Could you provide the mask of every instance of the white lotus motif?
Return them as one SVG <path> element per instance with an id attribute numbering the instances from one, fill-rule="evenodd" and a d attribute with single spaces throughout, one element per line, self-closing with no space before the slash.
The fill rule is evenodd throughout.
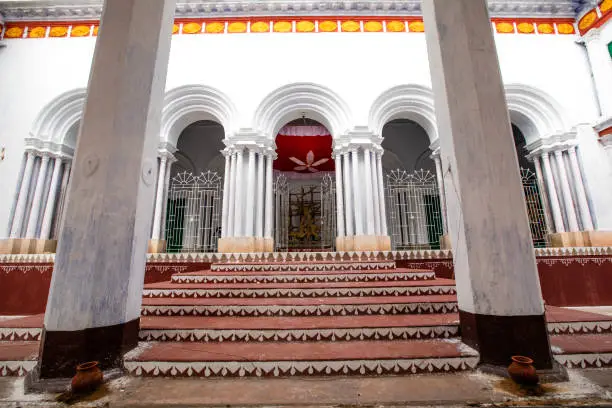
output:
<path id="1" fill-rule="evenodd" d="M 329 158 L 325 158 L 315 161 L 315 157 L 312 150 L 307 153 L 305 162 L 301 160 L 294 157 L 288 158 L 299 166 L 294 168 L 294 171 L 302 171 L 307 170 L 313 173 L 319 172 L 319 170 L 315 168 L 329 161 Z"/>

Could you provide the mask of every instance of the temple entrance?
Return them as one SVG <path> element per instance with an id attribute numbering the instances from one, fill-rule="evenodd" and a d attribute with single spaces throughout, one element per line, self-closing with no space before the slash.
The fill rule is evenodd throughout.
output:
<path id="1" fill-rule="evenodd" d="M 274 162 L 275 181 L 275 211 L 276 251 L 306 252 L 311 251 L 333 251 L 336 237 L 335 208 L 335 166 L 332 157 L 332 136 L 324 126 L 317 122 L 304 118 L 289 123 L 279 131 L 276 139 L 278 159 Z"/>

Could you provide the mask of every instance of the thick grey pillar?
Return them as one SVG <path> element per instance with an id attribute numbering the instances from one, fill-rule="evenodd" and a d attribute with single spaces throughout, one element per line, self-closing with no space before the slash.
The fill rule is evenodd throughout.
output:
<path id="1" fill-rule="evenodd" d="M 510 364 L 512 355 L 518 354 L 533 357 L 537 369 L 549 369 L 553 366 L 535 257 L 501 75 L 486 0 L 423 0 L 426 34 L 441 144 L 442 162 L 450 164 L 450 170 L 444 174 L 448 202 L 449 224 L 454 254 L 461 328 L 463 341 L 479 351 L 482 364 L 504 368 Z"/>
<path id="2" fill-rule="evenodd" d="M 155 188 L 157 148 L 175 4 L 174 0 L 106 0 L 102 14 L 100 34 L 97 40 L 82 123 L 66 205 L 66 216 L 60 228 L 59 243 L 47 306 L 39 362 L 40 376 L 44 378 L 71 377 L 78 362 L 99 360 L 103 369 L 120 366 L 123 353 L 137 345 L 147 243 L 151 226 Z"/>

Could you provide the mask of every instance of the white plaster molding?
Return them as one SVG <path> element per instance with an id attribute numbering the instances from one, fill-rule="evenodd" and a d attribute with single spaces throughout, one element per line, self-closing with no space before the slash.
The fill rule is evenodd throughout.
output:
<path id="1" fill-rule="evenodd" d="M 261 102 L 256 111 L 253 120 L 256 129 L 269 138 L 274 138 L 278 132 L 286 123 L 304 116 L 317 121 L 326 126 L 334 138 L 346 132 L 349 128 L 351 117 L 349 106 L 334 92 L 323 86 L 311 83 L 294 83 L 279 88 L 271 93 Z"/>
<path id="2" fill-rule="evenodd" d="M 284 2 L 272 0 L 226 0 L 222 2 L 210 0 L 178 0 L 176 7 L 176 18 L 195 17 L 220 17 L 257 16 L 318 15 L 322 16 L 337 15 L 361 15 L 365 16 L 398 15 L 406 16 L 421 15 L 421 0 L 346 0 L 342 1 L 322 0 L 293 0 Z M 8 1 L 0 1 L 0 13 L 4 14 L 7 20 L 84 20 L 100 18 L 103 0 L 19 0 Z M 489 9 L 492 17 L 576 17 L 577 10 L 581 10 L 574 0 L 489 0 Z M 595 4 L 593 0 L 586 0 L 587 5 Z"/>
<path id="3" fill-rule="evenodd" d="M 409 84 L 396 86 L 382 93 L 373 103 L 369 115 L 369 125 L 372 131 L 378 135 L 382 135 L 383 128 L 389 122 L 396 119 L 408 119 L 413 121 L 420 125 L 427 133 L 431 143 L 438 138 L 433 93 L 431 89 L 425 86 Z"/>
<path id="4" fill-rule="evenodd" d="M 78 88 L 64 93 L 55 98 L 42 109 L 35 121 L 30 134 L 32 138 L 44 141 L 50 141 L 57 144 L 67 144 L 73 149 L 73 141 L 68 140 L 68 134 L 70 130 L 82 117 L 87 92 L 85 88 Z"/>
<path id="5" fill-rule="evenodd" d="M 333 146 L 334 155 L 344 154 L 352 151 L 361 149 L 373 151 L 379 153 L 384 153 L 384 150 L 381 145 L 383 140 L 381 136 L 370 131 L 369 127 L 362 126 L 358 126 L 334 140 L 334 148 Z"/>
<path id="6" fill-rule="evenodd" d="M 612 134 L 610 134 L 599 138 L 599 141 L 603 146 L 606 150 L 611 149 L 612 149 Z"/>
<path id="7" fill-rule="evenodd" d="M 576 131 L 567 132 L 542 139 L 538 139 L 526 145 L 526 149 L 530 152 L 529 156 L 531 157 L 545 153 L 549 153 L 557 151 L 565 151 L 573 147 L 578 145 L 577 135 Z"/>
<path id="8" fill-rule="evenodd" d="M 558 102 L 548 94 L 532 86 L 521 84 L 509 84 L 505 86 L 508 107 L 512 123 L 519 127 L 525 138 L 528 145 L 536 140 L 566 132 L 568 128 L 566 119 L 568 116 L 564 110 Z"/>
<path id="9" fill-rule="evenodd" d="M 234 132 L 237 111 L 231 99 L 220 91 L 212 87 L 204 85 L 186 85 L 171 90 L 166 93 L 162 118 L 161 140 L 175 146 L 182 131 L 191 124 L 203 120 L 210 120 L 223 125 L 226 137 Z"/>
<path id="10" fill-rule="evenodd" d="M 609 128 L 612 128 L 612 116 L 609 117 L 600 119 L 594 126 L 594 128 L 598 133 Z"/>

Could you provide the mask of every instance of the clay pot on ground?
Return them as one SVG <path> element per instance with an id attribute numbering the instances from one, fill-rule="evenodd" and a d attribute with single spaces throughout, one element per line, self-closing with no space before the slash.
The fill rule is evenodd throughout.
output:
<path id="1" fill-rule="evenodd" d="M 71 384 L 71 389 L 73 393 L 81 394 L 82 393 L 89 393 L 94 391 L 103 383 L 103 374 L 99 367 L 99 363 L 95 361 L 82 364 L 77 367 L 77 373 L 73 378 Z"/>
<path id="2" fill-rule="evenodd" d="M 535 368 L 533 365 L 533 360 L 527 357 L 521 356 L 513 356 L 511 365 L 508 368 L 508 373 L 511 379 L 518 384 L 521 385 L 531 386 L 539 384 L 539 377 Z"/>

